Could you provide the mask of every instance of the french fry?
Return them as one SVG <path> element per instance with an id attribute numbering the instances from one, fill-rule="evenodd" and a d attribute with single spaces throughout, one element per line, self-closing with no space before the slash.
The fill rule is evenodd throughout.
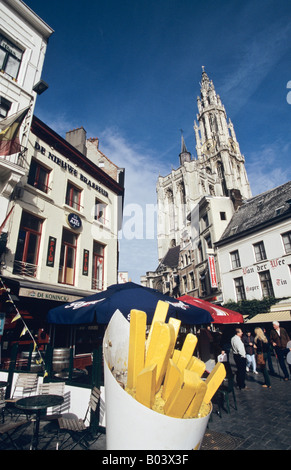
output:
<path id="1" fill-rule="evenodd" d="M 136 386 L 136 400 L 149 408 L 152 408 L 155 399 L 156 379 L 157 366 L 158 365 L 154 364 L 144 369 L 137 375 Z"/>
<path id="2" fill-rule="evenodd" d="M 169 361 L 166 373 L 162 391 L 162 398 L 166 401 L 180 377 L 181 376 L 181 372 L 173 360 L 174 359 L 169 359 Z"/>
<path id="3" fill-rule="evenodd" d="M 195 356 L 192 356 L 192 357 L 187 367 L 187 369 L 188 369 L 195 372 L 201 377 L 205 371 L 206 369 L 206 364 Z"/>
<path id="4" fill-rule="evenodd" d="M 180 356 L 181 352 L 180 350 L 174 349 L 172 356 L 172 360 L 173 360 L 175 364 L 177 364 Z"/>
<path id="5" fill-rule="evenodd" d="M 177 364 L 178 367 L 181 371 L 186 368 L 194 352 L 197 342 L 197 337 L 191 333 L 189 333 L 186 337 L 183 344 L 180 355 L 178 359 Z"/>
<path id="6" fill-rule="evenodd" d="M 145 367 L 148 367 L 153 364 L 157 364 L 156 387 L 156 392 L 158 391 L 161 385 L 165 375 L 168 362 L 172 353 L 174 347 L 175 339 L 175 331 L 173 325 L 169 324 L 163 323 L 156 321 L 153 326 L 152 334 L 149 343 L 145 361 Z"/>
<path id="7" fill-rule="evenodd" d="M 226 371 L 225 367 L 223 363 L 218 362 L 208 376 L 205 381 L 205 382 L 207 386 L 207 390 L 203 400 L 203 402 L 207 404 L 209 403 L 224 379 L 226 375 Z"/>
<path id="8" fill-rule="evenodd" d="M 177 418 L 183 418 L 186 411 L 192 400 L 195 393 L 195 380 L 193 380 L 193 376 L 194 372 L 184 369 L 179 378 L 177 382 L 169 396 L 164 406 L 164 411 L 166 415 Z"/>
<path id="9" fill-rule="evenodd" d="M 130 334 L 129 339 L 128 362 L 127 386 L 130 390 L 136 386 L 136 378 L 139 373 L 145 366 L 145 346 L 146 324 L 146 313 L 138 310 L 131 310 L 130 315 Z"/>
<path id="10" fill-rule="evenodd" d="M 206 381 L 201 380 L 201 379 L 197 373 L 193 372 L 193 380 L 195 383 L 195 393 L 193 398 L 190 404 L 185 413 L 184 417 L 187 418 L 193 418 L 197 417 L 207 390 L 207 386 L 205 382 Z"/>
<path id="11" fill-rule="evenodd" d="M 155 322 L 165 322 L 169 307 L 168 303 L 162 301 L 158 301 L 153 318 L 146 343 L 146 352 L 147 350 L 149 345 L 152 332 Z"/>
<path id="12" fill-rule="evenodd" d="M 181 323 L 181 320 L 175 319 L 177 318 L 170 317 L 168 323 L 173 325 L 175 330 L 175 344 L 177 339 L 177 338 L 179 331 Z"/>

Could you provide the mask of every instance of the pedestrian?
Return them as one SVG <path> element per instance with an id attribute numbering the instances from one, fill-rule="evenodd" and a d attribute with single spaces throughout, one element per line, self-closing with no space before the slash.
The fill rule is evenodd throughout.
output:
<path id="1" fill-rule="evenodd" d="M 273 329 L 270 334 L 270 340 L 274 348 L 278 358 L 279 364 L 284 375 L 284 380 L 287 381 L 289 380 L 289 376 L 285 362 L 285 357 L 288 353 L 291 348 L 287 348 L 287 344 L 290 340 L 287 332 L 284 328 L 280 327 L 280 323 L 277 321 L 273 321 Z M 291 367 L 289 363 L 289 369 L 291 373 Z"/>
<path id="2" fill-rule="evenodd" d="M 242 340 L 244 344 L 246 352 L 246 371 L 249 372 L 250 368 L 251 367 L 254 374 L 258 374 L 256 367 L 255 351 L 254 344 L 254 338 L 250 331 L 246 331 L 248 332 L 244 336 L 243 334 Z"/>
<path id="3" fill-rule="evenodd" d="M 269 348 L 267 356 L 267 361 L 269 369 L 269 374 L 274 375 L 275 375 L 275 372 L 273 367 L 272 358 L 272 346 L 270 341 L 269 336 L 267 333 L 267 332 L 266 328 L 263 328 L 264 335 L 266 336 L 268 340 Z"/>
<path id="4" fill-rule="evenodd" d="M 265 383 L 263 385 L 264 388 L 271 388 L 271 386 L 269 374 L 267 368 L 267 364 L 268 354 L 270 347 L 268 340 L 263 331 L 261 328 L 257 327 L 256 329 L 255 327 L 255 335 L 254 342 L 256 347 L 257 363 L 258 367 L 260 367 L 262 371 L 264 378 Z"/>
<path id="5" fill-rule="evenodd" d="M 246 366 L 246 354 L 245 347 L 242 341 L 242 337 L 243 333 L 240 328 L 236 328 L 235 335 L 231 339 L 231 343 L 233 354 L 234 360 L 237 368 L 236 377 L 237 385 L 240 390 L 248 390 L 245 384 Z"/>

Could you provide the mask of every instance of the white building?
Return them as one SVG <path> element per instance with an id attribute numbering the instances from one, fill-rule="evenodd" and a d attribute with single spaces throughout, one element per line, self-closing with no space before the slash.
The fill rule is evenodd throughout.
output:
<path id="1" fill-rule="evenodd" d="M 1 136 L 0 155 L 0 226 L 5 219 L 9 200 L 15 186 L 24 175 L 27 170 L 22 151 L 27 147 L 30 125 L 34 110 L 36 97 L 48 86 L 42 81 L 41 76 L 48 40 L 54 31 L 41 19 L 21 0 L 0 0 L 0 132 L 5 130 L 10 121 L 20 115 L 19 141 L 20 145 L 15 153 L 15 148 L 9 149 L 3 141 L 3 135 Z"/>
<path id="2" fill-rule="evenodd" d="M 222 285 L 224 302 L 231 300 L 235 301 L 257 299 L 265 297 L 273 297 L 277 298 L 290 297 L 291 291 L 291 181 L 276 188 L 249 199 L 238 210 L 233 216 L 229 225 L 216 245 Z"/>

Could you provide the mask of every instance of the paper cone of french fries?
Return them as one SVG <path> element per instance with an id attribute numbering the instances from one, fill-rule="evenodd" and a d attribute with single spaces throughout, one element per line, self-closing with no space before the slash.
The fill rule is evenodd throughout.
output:
<path id="1" fill-rule="evenodd" d="M 132 328 L 138 331 L 140 314 L 147 315 L 143 312 L 131 311 L 131 318 L 136 312 L 136 325 L 132 318 L 130 324 L 118 309 L 112 317 L 106 330 L 103 341 L 105 392 L 106 432 L 107 450 L 186 450 L 199 449 L 205 432 L 212 408 L 210 398 L 218 387 L 217 383 L 223 381 L 221 370 L 212 372 L 217 375 L 209 381 L 207 388 L 203 381 L 203 395 L 207 402 L 204 407 L 199 405 L 193 418 L 188 410 L 195 408 L 194 398 L 189 404 L 187 411 L 183 412 L 183 418 L 175 416 L 185 404 L 185 392 L 187 398 L 187 381 L 190 376 L 192 381 L 190 364 L 195 360 L 201 364 L 200 360 L 192 357 L 187 369 L 182 371 L 183 384 L 179 386 L 181 364 L 187 355 L 187 349 L 195 348 L 192 335 L 180 353 L 172 349 L 166 358 L 168 370 L 164 370 L 162 379 L 159 379 L 159 368 L 149 360 L 141 372 L 136 372 L 137 376 L 136 394 L 129 393 L 128 386 L 131 381 L 130 374 L 135 374 L 135 368 L 138 368 L 138 357 L 144 348 L 146 357 L 150 357 L 152 353 L 149 346 L 150 337 L 152 342 L 156 341 L 157 329 L 168 328 L 172 335 L 175 328 L 164 326 L 163 322 L 157 322 L 159 327 L 150 331 L 144 344 L 132 344 Z M 164 402 L 164 408 L 162 412 L 156 411 L 155 407 L 146 406 L 140 402 L 148 399 L 147 390 L 157 397 L 170 381 L 170 374 L 175 385 Z M 164 340 L 161 332 L 157 342 L 159 349 Z M 180 363 L 177 362 L 176 354 L 180 354 Z M 141 390 L 138 402 L 138 386 Z M 196 393 L 196 409 L 198 395 L 202 392 Z M 200 386 L 203 379 L 197 378 Z M 179 375 L 179 380 L 175 378 L 175 374 Z M 137 333 L 134 339 L 139 338 Z M 220 362 L 219 367 L 224 367 Z M 178 329 L 175 333 L 175 341 Z M 163 307 L 162 303 L 158 307 Z"/>

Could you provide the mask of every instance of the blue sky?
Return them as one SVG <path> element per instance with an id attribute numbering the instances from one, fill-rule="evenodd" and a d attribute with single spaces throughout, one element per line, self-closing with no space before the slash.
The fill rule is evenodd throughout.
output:
<path id="1" fill-rule="evenodd" d="M 63 137 L 68 130 L 82 126 L 87 130 L 87 137 L 99 137 L 101 151 L 117 164 L 126 169 L 126 207 L 156 203 L 156 183 L 158 175 L 166 175 L 179 166 L 180 138 L 182 128 L 188 150 L 195 156 L 195 143 L 193 123 L 197 113 L 196 97 L 200 92 L 201 66 L 203 65 L 221 98 L 228 116 L 232 121 L 245 161 L 253 196 L 291 180 L 290 149 L 291 99 L 286 99 L 291 89 L 291 2 L 287 0 L 120 0 L 52 0 L 46 1 L 26 0 L 26 4 L 55 30 L 48 45 L 42 77 L 49 85 L 49 89 L 37 99 L 35 114 Z M 146 234 L 144 222 L 142 239 L 129 240 L 121 233 L 120 252 L 120 270 L 128 271 L 133 282 L 139 282 L 140 276 L 157 267 L 157 244 L 155 239 Z M 129 208 L 125 213 L 124 222 L 129 228 L 132 217 Z"/>

